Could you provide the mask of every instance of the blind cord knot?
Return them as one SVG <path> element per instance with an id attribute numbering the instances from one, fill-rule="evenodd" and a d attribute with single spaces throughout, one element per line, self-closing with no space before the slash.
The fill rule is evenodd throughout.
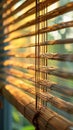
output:
<path id="1" fill-rule="evenodd" d="M 40 113 L 40 111 L 37 111 L 34 115 L 33 119 L 32 120 L 33 125 L 35 126 L 35 130 L 39 130 L 38 122 L 38 118 Z"/>

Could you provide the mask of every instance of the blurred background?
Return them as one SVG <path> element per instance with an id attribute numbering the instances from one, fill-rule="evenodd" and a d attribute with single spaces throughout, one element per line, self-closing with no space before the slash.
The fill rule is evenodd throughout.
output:
<path id="1" fill-rule="evenodd" d="M 12 111 L 12 130 L 35 130 L 33 126 L 27 121 L 28 120 L 24 118 L 13 106 L 11 107 Z"/>

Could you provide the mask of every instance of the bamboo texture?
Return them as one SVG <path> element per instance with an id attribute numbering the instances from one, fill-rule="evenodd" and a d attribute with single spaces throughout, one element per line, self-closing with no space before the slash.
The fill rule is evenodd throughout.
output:
<path id="1" fill-rule="evenodd" d="M 50 32 L 58 30 L 65 28 L 73 27 L 73 21 L 69 21 L 71 22 L 66 22 L 59 24 L 58 24 L 44 28 L 39 30 L 39 34 L 45 33 L 46 32 Z M 26 26 L 26 24 L 22 25 L 14 30 L 11 31 L 5 34 L 5 36 L 9 34 L 22 29 L 26 27 L 30 26 L 28 22 Z M 28 37 L 38 34 L 38 31 L 34 31 L 30 33 L 27 33 L 21 36 L 22 37 Z M 1 33 L 0 37 L 4 36 L 2 35 Z M 32 25 L 33 25 L 33 24 L 32 23 Z"/>
<path id="2" fill-rule="evenodd" d="M 73 96 L 73 89 L 71 88 L 68 87 L 70 86 L 64 86 L 63 84 L 63 86 L 57 83 L 45 80 L 41 79 L 37 82 L 39 86 L 40 83 L 40 85 L 45 86 L 45 89 L 46 87 L 49 92 L 49 89 L 52 90 L 56 91 L 67 96 Z M 15 76 L 18 78 L 25 79 L 30 81 L 34 83 L 36 82 L 34 78 L 34 77 L 29 74 L 25 74 L 25 73 L 15 69 L 10 69 L 6 68 L 2 70 L 1 68 L 1 70 L 2 74 L 5 70 L 6 73 L 10 75 Z"/>
<path id="3" fill-rule="evenodd" d="M 45 19 L 48 20 L 55 17 L 59 15 L 61 15 L 68 12 L 73 10 L 73 2 L 70 3 L 62 7 L 60 7 L 54 10 L 55 11 L 48 12 L 50 13 L 43 15 L 45 16 L 41 15 L 38 19 L 38 23 L 41 22 L 45 21 Z M 15 29 L 5 34 L 1 34 L 0 37 L 2 37 L 14 32 L 19 30 L 33 25 L 36 24 L 36 20 L 37 21 L 35 18 L 34 20 L 30 20 L 32 21 L 26 23 Z M 34 34 L 32 33 L 30 34 L 24 35 L 27 36 L 31 36 Z"/>
<path id="4" fill-rule="evenodd" d="M 17 52 L 7 51 L 9 52 L 2 53 L 1 52 L 0 57 L 5 56 L 5 55 L 19 58 L 40 58 L 50 59 L 64 61 L 65 62 L 66 61 L 73 62 L 73 54 L 63 54 L 55 53 L 49 54 L 47 53 L 43 54 L 45 53 L 39 55 L 41 56 L 38 57 L 37 55 L 36 57 L 34 53 L 29 53 L 23 54 L 25 53 L 18 53 L 17 55 Z"/>
<path id="5" fill-rule="evenodd" d="M 13 6 L 19 1 L 16 0 L 15 1 L 11 1 L 8 5 L 9 6 L 5 6 L 7 7 L 3 9 L 0 13 L 0 15 L 7 11 L 9 9 Z M 1 2 L 1 6 L 6 2 L 8 1 L 5 0 L 2 4 Z M 0 21 L 1 22 L 4 20 Z"/>
<path id="6" fill-rule="evenodd" d="M 62 40 L 61 39 L 57 40 L 53 40 L 44 42 L 40 42 L 39 46 L 41 46 L 48 45 L 46 46 L 50 45 L 63 44 L 72 44 L 73 43 L 73 39 L 71 37 L 70 39 L 66 39 Z M 34 47 L 38 45 L 36 43 L 32 43 L 28 44 L 25 43 L 25 45 L 19 44 L 16 45 L 18 46 L 13 47 L 12 44 L 7 45 L 9 46 L 6 45 L 4 46 L 6 46 L 5 49 L 6 50 L 8 50 L 12 48 L 12 49 L 23 48 Z M 11 42 L 14 40 L 15 40 L 25 37 L 23 36 L 18 36 L 20 37 L 13 38 L 9 40 L 5 40 L 7 41 L 5 42 L 4 40 L 4 45 L 6 42 Z M 0 48 L 1 50 L 2 48 L 3 47 Z"/>
<path id="7" fill-rule="evenodd" d="M 36 10 L 36 6 L 30 9 L 26 12 L 12 21 L 5 25 L 3 28 L 10 26 L 8 25 L 13 25 L 13 24 L 22 20 L 28 16 L 33 15 L 31 14 L 35 14 Z M 38 11 L 42 10 L 46 7 L 44 6 L 48 6 L 56 2 L 57 1 L 59 0 L 52 0 L 48 2 L 47 0 L 43 1 L 45 2 L 40 2 L 39 6 L 39 10 Z M 19 7 L 17 7 L 19 8 L 15 10 L 17 11 L 10 12 L 12 13 L 8 16 L 3 19 L 5 19 L 10 18 L 8 17 L 12 16 L 20 11 L 25 8 L 27 4 L 26 4 L 27 2 L 27 0 L 25 4 L 25 2 Z M 2 27 L 0 27 L 0 30 L 2 30 Z M 30 2 L 32 1 L 28 1 Z M 33 0 L 32 2 L 34 2 Z M 31 3 L 28 4 L 29 5 Z"/>
<path id="8" fill-rule="evenodd" d="M 26 0 L 22 2 L 17 0 L 4 0 L 0 5 L 2 9 L 0 12 L 1 17 L 0 22 L 1 25 L 0 30 L 4 33 L 0 33 L 0 91 L 1 95 L 5 97 L 11 104 L 17 108 L 17 110 L 23 114 L 25 118 L 26 118 L 34 125 L 36 130 L 71 130 L 73 127 L 73 71 L 72 67 L 73 61 L 73 48 L 72 50 L 73 42 L 72 30 L 73 28 L 73 18 L 71 18 L 73 10 L 73 2 L 68 1 L 63 5 L 60 4 L 62 3 L 58 0 Z M 69 21 L 68 19 L 69 16 Z"/>
<path id="9" fill-rule="evenodd" d="M 71 79 L 73 79 L 73 73 L 71 72 L 67 72 L 64 70 L 60 70 L 59 68 L 51 67 L 44 66 L 39 68 L 40 69 L 36 69 L 34 68 L 36 67 L 31 64 L 27 64 L 23 62 L 19 62 L 12 59 L 11 60 L 7 60 L 3 63 L 2 61 L 0 64 L 3 64 L 5 66 L 15 66 L 29 70 L 38 71 L 39 72 L 46 73 L 52 75 L 58 76 L 62 78 Z"/>
<path id="10" fill-rule="evenodd" d="M 47 93 L 43 93 L 42 90 L 39 94 L 39 92 L 37 93 L 38 97 L 45 101 L 50 103 L 59 109 L 61 109 L 71 114 L 73 114 L 73 104 L 72 104 L 61 99 L 57 97 L 52 95 L 52 94 Z M 23 90 L 29 94 L 27 95 L 32 95 L 33 96 L 34 95 L 35 97 L 35 87 L 31 85 L 29 86 L 23 82 L 23 81 L 11 76 L 7 76 L 6 81 L 11 84 L 14 85 L 19 88 Z M 0 75 L 2 77 L 0 78 L 5 78 L 5 75 L 3 74 Z"/>
<path id="11" fill-rule="evenodd" d="M 28 120 L 30 120 L 31 123 L 34 123 L 32 122 L 34 117 L 34 116 L 36 113 L 37 112 L 34 107 L 35 105 L 35 101 L 30 97 L 18 89 L 13 86 L 9 84 L 6 85 L 6 86 L 2 88 L 2 92 L 6 99 L 20 111 Z M 52 130 L 51 127 L 52 127 L 57 130 L 62 130 L 62 129 L 66 130 L 70 130 L 70 127 L 73 126 L 73 124 L 59 115 L 48 108 L 49 109 L 39 106 L 39 113 L 40 113 L 38 117 L 38 125 L 40 130 L 45 129 Z M 24 98 L 25 97 L 27 98 Z M 29 100 L 26 100 L 27 99 Z"/>

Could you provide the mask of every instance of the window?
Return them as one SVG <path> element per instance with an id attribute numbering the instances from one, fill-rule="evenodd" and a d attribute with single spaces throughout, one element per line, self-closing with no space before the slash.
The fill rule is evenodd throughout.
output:
<path id="1" fill-rule="evenodd" d="M 24 0 L 20 1 L 16 0 L 9 0 L 11 1 L 6 0 L 6 2 L 3 1 L 0 5 L 4 7 L 1 12 L 2 18 L 0 21 L 2 23 L 2 27 L 0 29 L 3 32 L 0 36 L 1 40 L 0 42 L 1 46 L 0 51 L 1 49 L 1 61 L 0 63 L 1 67 L 0 71 L 1 89 L 2 95 L 13 105 L 35 126 L 37 130 L 69 130 L 73 129 L 73 66 L 73 37 L 73 2 L 69 0 L 63 0 L 65 1 L 59 0 Z"/>

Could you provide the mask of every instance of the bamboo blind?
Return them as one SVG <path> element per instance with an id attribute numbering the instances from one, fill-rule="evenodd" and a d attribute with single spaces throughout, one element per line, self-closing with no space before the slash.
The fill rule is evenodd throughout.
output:
<path id="1" fill-rule="evenodd" d="M 35 126 L 36 130 L 73 130 L 73 2 L 68 1 L 66 0 L 62 2 L 61 0 L 19 0 L 21 1 L 15 0 L 3 0 L 0 4 L 1 11 L 0 12 L 1 19 L 0 20 L 0 34 L 0 91 L 3 96 L 12 104 Z"/>

